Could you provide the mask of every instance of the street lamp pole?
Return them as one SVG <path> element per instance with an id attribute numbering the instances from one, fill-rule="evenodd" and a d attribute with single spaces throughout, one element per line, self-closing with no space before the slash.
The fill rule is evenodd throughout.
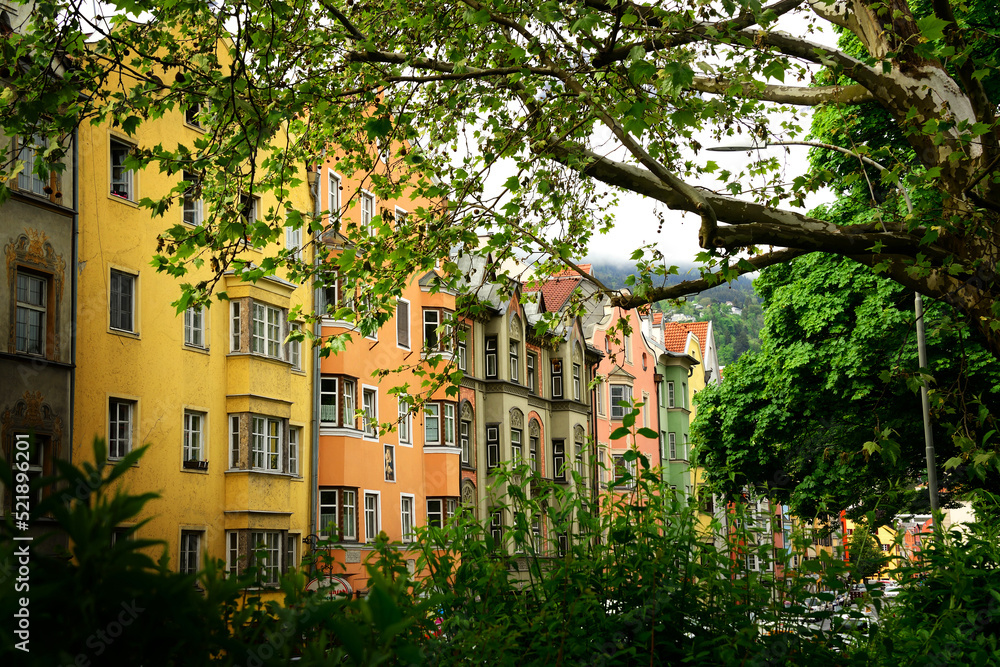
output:
<path id="1" fill-rule="evenodd" d="M 921 401 L 924 432 L 927 479 L 932 515 L 932 524 L 935 530 L 938 528 L 939 492 L 937 478 L 935 448 L 930 420 L 927 376 L 923 374 L 921 386 Z M 797 145 L 828 149 L 857 158 L 864 163 L 874 167 L 881 172 L 888 171 L 884 166 L 873 160 L 848 149 L 836 145 L 812 141 L 776 141 L 742 147 L 728 146 L 710 147 L 706 150 L 726 152 L 737 152 L 745 150 L 761 150 L 771 145 L 778 145 L 782 146 Z M 919 292 L 915 292 L 914 305 L 918 355 L 918 361 L 921 371 L 927 368 L 927 359 L 922 297 Z M 908 191 L 897 178 L 896 184 L 905 201 L 908 213 L 913 214 L 913 206 Z"/>

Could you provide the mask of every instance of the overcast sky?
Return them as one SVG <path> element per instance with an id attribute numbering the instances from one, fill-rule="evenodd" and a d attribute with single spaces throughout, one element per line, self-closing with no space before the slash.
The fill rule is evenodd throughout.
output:
<path id="1" fill-rule="evenodd" d="M 635 249 L 647 243 L 655 243 L 668 262 L 680 266 L 695 264 L 695 257 L 701 250 L 697 239 L 700 219 L 697 215 L 669 210 L 650 199 L 629 193 L 621 195 L 621 202 L 615 213 L 617 223 L 607 235 L 595 236 L 590 245 L 586 261 L 631 263 L 629 258 Z M 808 147 L 800 146 L 767 148 L 765 155 L 775 156 L 784 161 L 786 181 L 806 171 Z M 707 152 L 703 150 L 695 159 L 705 162 L 712 159 L 723 169 L 737 173 L 750 161 L 747 152 Z M 806 35 L 807 23 L 803 16 L 785 16 L 780 21 L 780 30 L 797 35 Z M 832 194 L 827 190 L 807 198 L 803 212 L 832 199 Z M 810 40 L 833 46 L 836 42 L 836 35 L 830 30 L 810 35 Z M 721 185 L 714 175 L 706 179 L 691 181 L 696 185 L 715 190 Z M 800 126 L 807 130 L 810 124 L 808 109 L 802 109 Z M 658 222 L 655 215 L 656 210 L 662 211 L 666 221 L 661 232 L 657 234 Z M 706 136 L 699 142 L 706 147 L 717 144 Z M 772 127 L 777 127 L 781 119 L 777 114 L 773 119 Z M 741 145 L 739 141 L 730 145 Z"/>

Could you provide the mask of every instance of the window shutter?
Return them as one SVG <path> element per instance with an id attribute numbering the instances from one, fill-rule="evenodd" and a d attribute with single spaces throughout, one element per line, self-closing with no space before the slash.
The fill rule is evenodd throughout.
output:
<path id="1" fill-rule="evenodd" d="M 397 344 L 404 347 L 410 347 L 409 314 L 409 303 L 401 301 L 397 303 L 396 323 L 397 331 Z"/>

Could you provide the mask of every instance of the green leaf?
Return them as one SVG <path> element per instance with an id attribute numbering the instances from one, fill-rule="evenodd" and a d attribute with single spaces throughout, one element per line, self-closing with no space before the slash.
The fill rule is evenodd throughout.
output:
<path id="1" fill-rule="evenodd" d="M 930 15 L 916 20 L 916 23 L 923 37 L 929 41 L 941 40 L 944 36 L 944 28 L 951 23 L 932 15 Z"/>

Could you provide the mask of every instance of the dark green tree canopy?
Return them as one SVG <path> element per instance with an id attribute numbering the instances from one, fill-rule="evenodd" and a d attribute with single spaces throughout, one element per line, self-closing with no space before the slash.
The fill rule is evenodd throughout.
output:
<path id="1" fill-rule="evenodd" d="M 725 369 L 725 382 L 700 393 L 693 440 L 710 480 L 732 495 L 748 484 L 761 485 L 803 517 L 848 510 L 853 518 L 875 510 L 882 521 L 888 520 L 914 499 L 913 487 L 926 472 L 920 402 L 916 391 L 921 378 L 916 351 L 912 294 L 889 279 L 875 276 L 853 260 L 812 253 L 785 266 L 771 266 L 754 283 L 766 304 L 760 351 L 747 354 Z M 994 487 L 993 465 L 980 479 L 964 448 L 988 433 L 991 423 L 979 424 L 980 408 L 995 412 L 1000 395 L 1000 365 L 967 330 L 950 307 L 933 303 L 926 314 L 938 462 L 950 462 L 940 482 L 953 495 L 978 486 Z"/>

